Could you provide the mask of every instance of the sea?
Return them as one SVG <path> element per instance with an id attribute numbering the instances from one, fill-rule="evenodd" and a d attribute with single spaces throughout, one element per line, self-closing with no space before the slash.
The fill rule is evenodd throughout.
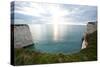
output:
<path id="1" fill-rule="evenodd" d="M 84 34 L 86 30 L 86 25 L 75 25 L 59 24 L 33 24 L 29 25 L 29 26 L 32 36 L 34 45 L 33 46 L 32 45 L 30 49 L 35 51 L 43 53 L 58 54 L 60 53 L 65 54 L 69 54 L 76 53 L 80 51 L 82 46 L 82 39 Z"/>

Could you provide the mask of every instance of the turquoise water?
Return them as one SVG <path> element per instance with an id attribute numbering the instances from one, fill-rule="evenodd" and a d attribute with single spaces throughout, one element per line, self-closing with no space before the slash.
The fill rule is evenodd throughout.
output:
<path id="1" fill-rule="evenodd" d="M 51 54 L 55 53 L 53 54 L 58 53 L 62 53 L 66 54 L 75 53 L 80 51 L 82 46 L 82 38 L 84 33 L 86 29 L 86 26 L 84 25 L 67 25 L 61 24 L 57 25 L 49 24 L 32 24 L 34 25 L 29 25 L 31 32 L 34 44 L 36 45 L 32 46 L 31 47 L 32 51 L 34 49 L 36 51 L 44 53 L 53 53 Z"/>

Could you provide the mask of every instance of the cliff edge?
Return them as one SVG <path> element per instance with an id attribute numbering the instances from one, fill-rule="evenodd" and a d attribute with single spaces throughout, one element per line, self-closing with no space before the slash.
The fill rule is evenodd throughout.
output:
<path id="1" fill-rule="evenodd" d="M 80 49 L 83 49 L 87 47 L 88 45 L 88 43 L 87 36 L 95 32 L 96 30 L 97 32 L 97 21 L 95 22 L 88 22 L 85 34 L 84 33 L 82 44 L 82 48 Z"/>

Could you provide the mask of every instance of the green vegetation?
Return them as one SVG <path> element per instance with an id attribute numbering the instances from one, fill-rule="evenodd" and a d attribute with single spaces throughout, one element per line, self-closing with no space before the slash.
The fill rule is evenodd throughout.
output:
<path id="1" fill-rule="evenodd" d="M 68 55 L 60 54 L 51 54 L 43 53 L 32 51 L 28 50 L 30 49 L 24 48 L 18 48 L 20 49 L 16 48 L 15 51 L 15 57 L 14 62 L 15 60 L 15 65 L 19 65 L 34 64 L 42 64 L 57 63 L 72 62 L 87 61 L 92 61 L 97 60 L 97 31 L 93 33 L 88 35 L 87 38 L 88 44 L 87 48 L 82 50 L 78 53 Z"/>

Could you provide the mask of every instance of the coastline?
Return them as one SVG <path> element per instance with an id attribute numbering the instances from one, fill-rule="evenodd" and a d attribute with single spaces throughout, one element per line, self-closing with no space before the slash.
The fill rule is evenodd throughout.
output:
<path id="1" fill-rule="evenodd" d="M 76 62 L 91 61 L 97 61 L 97 31 L 92 32 L 94 33 L 88 34 L 84 33 L 87 35 L 83 37 L 82 41 L 82 45 L 84 49 L 80 50 L 80 52 L 68 55 L 65 55 L 61 53 L 57 54 L 42 53 L 34 51 L 31 51 L 26 48 L 14 48 L 14 55 L 15 59 L 14 57 L 15 60 L 14 65 L 23 65 L 38 64 L 44 64 L 59 63 L 72 62 Z M 88 44 L 86 47 L 86 40 Z"/>

